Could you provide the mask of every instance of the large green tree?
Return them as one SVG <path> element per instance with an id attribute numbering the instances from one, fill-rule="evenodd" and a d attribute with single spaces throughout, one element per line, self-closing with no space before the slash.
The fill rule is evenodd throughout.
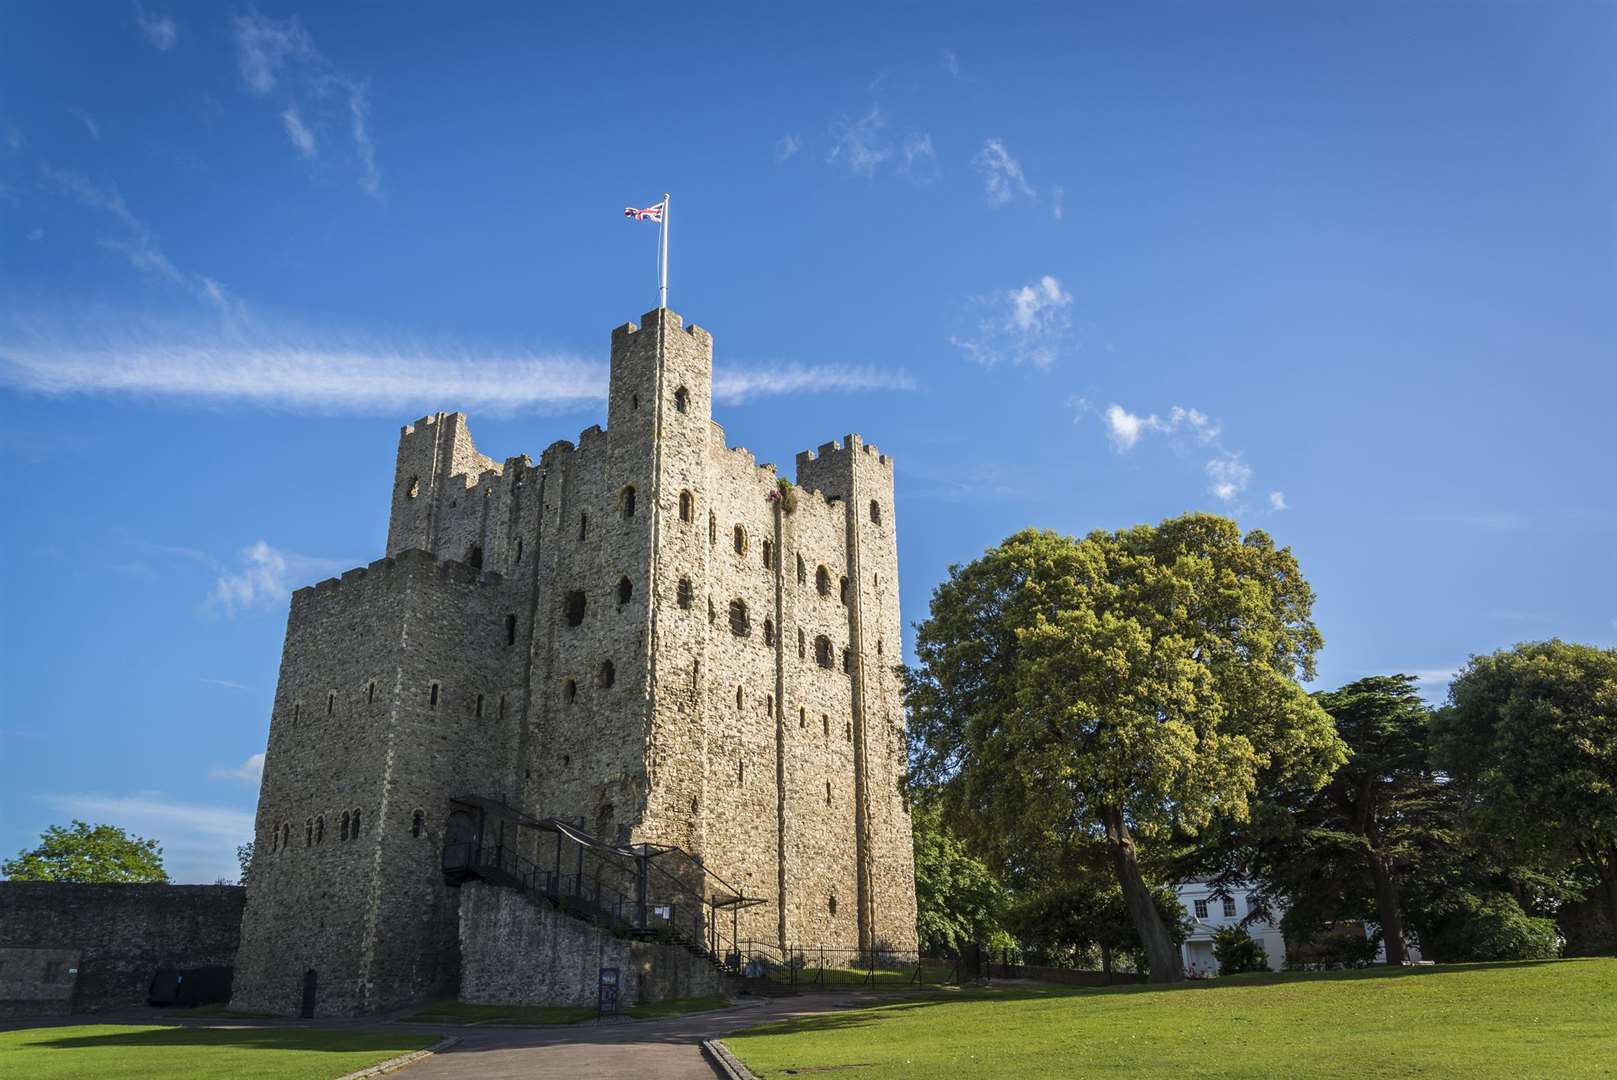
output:
<path id="1" fill-rule="evenodd" d="M 1598 883 L 1596 891 L 1608 920 L 1617 927 L 1617 650 L 1550 640 L 1472 658 L 1450 687 L 1449 705 L 1433 720 L 1437 762 L 1452 776 L 1464 798 L 1471 823 L 1497 845 L 1510 847 L 1522 860 L 1541 867 L 1576 865 L 1585 868 Z"/>
<path id="2" fill-rule="evenodd" d="M 162 883 L 168 880 L 157 841 L 131 836 L 119 827 L 74 820 L 69 828 L 52 825 L 45 830 L 38 846 L 20 853 L 17 858 L 6 861 L 0 868 L 9 880 L 91 883 Z"/>
<path id="3" fill-rule="evenodd" d="M 1047 531 L 1024 530 L 950 575 L 937 590 L 916 642 L 919 664 L 907 678 L 914 731 L 912 766 L 919 783 L 938 791 L 950 822 L 1008 879 L 1045 853 L 1103 841 L 1155 981 L 1184 977 L 1172 939 L 1141 870 L 1138 844 L 1177 834 L 1194 834 L 1217 815 L 1243 819 L 1262 770 L 1322 784 L 1344 755 L 1328 717 L 1295 680 L 1314 675 L 1314 655 L 1323 642 L 1310 616 L 1314 596 L 1291 553 L 1257 530 L 1242 536 L 1234 521 L 1192 513 L 1162 523 L 1076 539 Z"/>
<path id="4" fill-rule="evenodd" d="M 918 933 L 921 949 L 925 954 L 957 953 L 971 944 L 989 944 L 1001 927 L 1000 920 L 1006 901 L 1005 890 L 988 868 L 969 853 L 943 822 L 937 808 L 924 804 L 917 805 L 912 816 Z"/>

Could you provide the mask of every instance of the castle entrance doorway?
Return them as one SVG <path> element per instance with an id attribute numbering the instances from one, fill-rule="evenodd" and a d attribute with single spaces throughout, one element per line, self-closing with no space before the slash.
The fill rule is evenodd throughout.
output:
<path id="1" fill-rule="evenodd" d="M 303 977 L 302 1000 L 300 1015 L 304 1018 L 313 1018 L 315 1014 L 315 1008 L 317 993 L 318 972 L 314 969 L 308 969 Z"/>

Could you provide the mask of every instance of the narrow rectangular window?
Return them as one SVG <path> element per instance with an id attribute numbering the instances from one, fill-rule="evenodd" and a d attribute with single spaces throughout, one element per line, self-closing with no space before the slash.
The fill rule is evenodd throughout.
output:
<path id="1" fill-rule="evenodd" d="M 516 637 L 516 618 L 515 614 L 507 614 L 505 618 L 506 640 L 507 646 L 515 645 Z"/>
<path id="2" fill-rule="evenodd" d="M 503 720 L 506 712 L 506 699 L 504 695 L 501 695 L 498 703 L 498 717 Z"/>
<path id="3" fill-rule="evenodd" d="M 478 694 L 476 699 L 475 710 L 475 717 L 481 719 L 483 715 L 484 701 L 484 694 Z"/>
<path id="4" fill-rule="evenodd" d="M 1196 918 L 1205 920 L 1208 916 L 1208 907 L 1206 899 L 1197 899 L 1193 901 Z"/>
<path id="5" fill-rule="evenodd" d="M 435 682 L 430 685 L 430 698 L 429 703 L 430 707 L 434 708 L 438 705 L 440 685 Z"/>
<path id="6" fill-rule="evenodd" d="M 1237 913 L 1236 901 L 1233 897 L 1227 896 L 1223 898 L 1223 914 L 1227 917 L 1234 917 Z"/>
<path id="7" fill-rule="evenodd" d="M 371 704 L 374 703 L 375 683 L 373 679 L 368 685 L 367 694 L 367 704 Z"/>

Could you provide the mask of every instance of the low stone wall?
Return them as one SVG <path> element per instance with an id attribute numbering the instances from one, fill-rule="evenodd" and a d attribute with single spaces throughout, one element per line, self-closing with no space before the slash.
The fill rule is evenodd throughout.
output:
<path id="1" fill-rule="evenodd" d="M 236 886 L 151 885 L 116 884 L 96 885 L 0 881 L 0 1015 L 43 1015 L 125 1008 L 145 1003 L 150 982 L 158 969 L 233 966 L 239 940 L 245 890 Z"/>
<path id="2" fill-rule="evenodd" d="M 461 887 L 460 918 L 461 974 L 460 1002 L 472 1004 L 529 1005 L 595 1005 L 602 968 L 618 969 L 621 1005 L 728 992 L 728 981 L 706 961 L 677 946 L 621 939 L 580 919 L 540 907 L 515 890 L 470 881 Z"/>

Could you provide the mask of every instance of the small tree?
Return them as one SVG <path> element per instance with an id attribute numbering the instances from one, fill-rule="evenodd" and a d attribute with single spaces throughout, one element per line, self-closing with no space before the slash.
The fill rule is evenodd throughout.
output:
<path id="1" fill-rule="evenodd" d="M 44 831 L 39 845 L 0 866 L 7 878 L 14 881 L 43 881 L 85 883 L 165 883 L 168 878 L 162 864 L 162 851 L 157 841 L 131 836 L 120 828 L 108 825 L 90 825 L 76 818 L 69 828 L 52 825 Z"/>
<path id="2" fill-rule="evenodd" d="M 236 853 L 240 869 L 239 885 L 244 886 L 248 885 L 255 848 L 255 841 L 249 841 L 236 847 Z"/>
<path id="3" fill-rule="evenodd" d="M 1213 953 L 1219 964 L 1219 975 L 1230 975 L 1250 972 L 1271 970 L 1266 951 L 1262 944 L 1252 938 L 1245 926 L 1231 925 L 1216 929 L 1213 936 Z"/>
<path id="4" fill-rule="evenodd" d="M 1006 898 L 1002 887 L 983 863 L 972 857 L 943 824 L 936 808 L 917 804 L 912 820 L 914 842 L 918 937 L 924 954 L 956 953 L 972 943 L 988 945 L 1001 933 L 999 919 Z"/>

